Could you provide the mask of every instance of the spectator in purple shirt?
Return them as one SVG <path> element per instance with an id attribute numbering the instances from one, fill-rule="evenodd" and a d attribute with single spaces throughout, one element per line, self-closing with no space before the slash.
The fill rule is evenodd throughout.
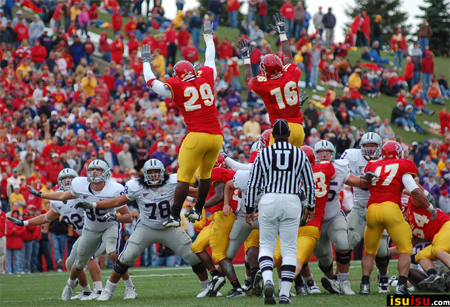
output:
<path id="1" fill-rule="evenodd" d="M 423 186 L 435 199 L 439 199 L 439 197 L 441 194 L 441 190 L 440 190 L 438 182 L 436 181 L 434 176 L 433 174 L 429 174 L 427 180 L 426 179 L 423 185 Z"/>
<path id="2" fill-rule="evenodd" d="M 239 93 L 237 93 L 234 87 L 230 87 L 229 89 L 229 93 L 226 97 L 225 99 L 227 103 L 230 110 L 233 110 L 234 107 L 236 107 L 240 108 L 242 103 L 242 101 Z"/>
<path id="3" fill-rule="evenodd" d="M 164 151 L 164 142 L 158 142 L 157 150 L 154 152 L 151 158 L 157 159 L 161 161 L 166 168 L 171 163 L 169 155 Z"/>

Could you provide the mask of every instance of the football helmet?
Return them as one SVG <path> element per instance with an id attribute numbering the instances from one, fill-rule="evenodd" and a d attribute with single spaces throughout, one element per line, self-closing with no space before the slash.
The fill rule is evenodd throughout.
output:
<path id="1" fill-rule="evenodd" d="M 260 66 L 261 71 L 264 76 L 271 79 L 275 79 L 279 78 L 282 74 L 283 64 L 280 58 L 277 56 L 273 54 L 267 54 L 261 59 Z"/>
<path id="2" fill-rule="evenodd" d="M 89 182 L 94 183 L 105 182 L 107 181 L 111 171 L 108 165 L 105 161 L 98 159 L 96 159 L 89 164 L 87 171 L 87 178 Z M 101 169 L 103 173 L 99 176 L 93 173 L 94 168 L 95 169 Z"/>
<path id="3" fill-rule="evenodd" d="M 196 76 L 196 72 L 194 67 L 193 64 L 185 60 L 179 60 L 181 61 L 177 62 L 173 68 L 173 76 L 176 77 L 180 78 L 181 80 L 185 81 Z"/>
<path id="4" fill-rule="evenodd" d="M 308 159 L 310 162 L 311 166 L 315 165 L 316 163 L 316 158 L 315 153 L 313 148 L 307 145 L 303 145 L 301 148 L 302 151 L 306 154 Z"/>
<path id="5" fill-rule="evenodd" d="M 326 140 L 322 140 L 318 142 L 317 142 L 314 147 L 314 151 L 317 159 L 319 162 L 324 161 L 334 161 L 336 152 L 334 145 L 330 142 Z"/>
<path id="6" fill-rule="evenodd" d="M 271 129 L 267 129 L 261 134 L 260 138 L 261 148 L 263 149 L 269 146 L 270 142 L 270 138 L 272 131 Z"/>
<path id="7" fill-rule="evenodd" d="M 394 141 L 387 141 L 382 147 L 382 151 L 381 156 L 382 154 L 383 159 L 397 159 L 402 158 L 403 151 L 401 146 L 398 142 Z"/>
<path id="8" fill-rule="evenodd" d="M 226 165 L 224 156 L 223 155 L 219 153 L 219 154 L 214 166 L 216 168 L 221 168 L 225 166 Z"/>
<path id="9" fill-rule="evenodd" d="M 77 172 L 74 170 L 69 168 L 65 168 L 59 173 L 58 177 L 58 181 L 59 189 L 63 191 L 67 191 L 71 189 L 71 186 L 72 180 L 78 176 Z"/>
<path id="10" fill-rule="evenodd" d="M 146 161 L 143 167 L 144 182 L 149 185 L 160 185 L 164 180 L 164 176 L 165 168 L 163 164 L 160 160 L 156 159 L 148 159 L 150 160 Z M 151 170 L 159 170 L 159 173 L 155 173 L 149 174 L 147 172 Z"/>
<path id="11" fill-rule="evenodd" d="M 368 132 L 363 135 L 360 142 L 361 148 L 361 152 L 363 156 L 366 160 L 373 160 L 378 159 L 381 155 L 382 140 L 380 136 L 376 133 L 372 132 Z M 370 146 L 364 146 L 369 144 L 376 144 L 376 147 Z"/>

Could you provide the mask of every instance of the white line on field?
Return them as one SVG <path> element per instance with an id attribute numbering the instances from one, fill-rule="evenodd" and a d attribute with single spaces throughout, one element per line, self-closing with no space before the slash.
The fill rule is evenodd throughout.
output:
<path id="1" fill-rule="evenodd" d="M 191 274 L 149 274 L 147 275 L 132 275 L 133 279 L 135 278 L 144 277 L 163 277 L 178 276 L 193 275 Z"/>

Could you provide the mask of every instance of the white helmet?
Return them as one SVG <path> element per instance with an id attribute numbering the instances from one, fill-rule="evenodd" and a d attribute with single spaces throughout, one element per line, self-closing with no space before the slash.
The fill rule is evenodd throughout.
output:
<path id="1" fill-rule="evenodd" d="M 258 142 L 253 143 L 252 147 L 251 145 L 250 153 L 257 151 L 261 151 L 262 150 L 262 146 L 260 141 L 256 141 Z"/>
<path id="2" fill-rule="evenodd" d="M 360 142 L 361 150 L 361 152 L 363 156 L 366 160 L 373 160 L 377 159 L 381 156 L 382 144 L 382 140 L 380 136 L 376 133 L 372 132 L 368 132 L 363 135 Z M 372 147 L 366 147 L 364 146 L 368 144 L 376 144 L 377 146 L 376 148 Z"/>
<path id="3" fill-rule="evenodd" d="M 98 159 L 96 159 L 89 164 L 87 171 L 87 177 L 88 181 L 94 183 L 105 182 L 107 181 L 111 171 L 108 165 L 105 161 Z M 103 173 L 99 176 L 95 175 L 93 176 L 90 171 L 94 169 L 101 169 Z"/>
<path id="4" fill-rule="evenodd" d="M 58 177 L 58 181 L 59 189 L 63 191 L 67 191 L 71 189 L 71 186 L 72 180 L 78 176 L 77 172 L 74 170 L 69 168 L 65 168 L 59 173 Z"/>
<path id="5" fill-rule="evenodd" d="M 144 181 L 146 184 L 151 185 L 160 185 L 164 180 L 164 176 L 165 168 L 163 164 L 160 160 L 156 159 L 148 159 L 150 160 L 146 161 L 143 167 Z M 149 176 L 148 171 L 150 170 L 159 170 L 159 173 L 151 174 Z"/>
<path id="6" fill-rule="evenodd" d="M 319 162 L 324 161 L 334 161 L 336 152 L 334 145 L 330 142 L 326 140 L 322 140 L 318 142 L 317 142 L 314 147 L 314 151 L 317 159 Z M 323 151 L 321 152 L 319 154 L 319 151 Z"/>

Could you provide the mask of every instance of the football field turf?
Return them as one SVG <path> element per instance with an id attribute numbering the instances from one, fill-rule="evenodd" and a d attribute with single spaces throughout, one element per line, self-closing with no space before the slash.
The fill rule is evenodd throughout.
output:
<path id="1" fill-rule="evenodd" d="M 0 306 L 7 306 L 153 306 L 224 306 L 228 307 L 263 306 L 263 301 L 261 297 L 254 297 L 228 298 L 222 297 L 197 299 L 196 295 L 201 291 L 201 285 L 189 266 L 179 268 L 130 268 L 131 277 L 138 293 L 138 299 L 130 301 L 123 300 L 124 288 L 123 280 L 119 282 L 112 300 L 107 302 L 89 301 L 75 301 L 61 302 L 60 297 L 68 277 L 68 272 L 58 273 L 54 272 L 29 274 L 1 275 L 0 280 Z M 293 305 L 310 306 L 386 306 L 386 295 L 377 294 L 376 272 L 372 272 L 371 290 L 373 294 L 366 296 L 357 295 L 353 296 L 331 295 L 322 288 L 320 281 L 322 275 L 316 263 L 311 263 L 311 269 L 317 284 L 322 289 L 322 294 L 292 297 Z M 353 290 L 358 294 L 361 274 L 360 261 L 354 261 L 350 270 L 350 277 Z M 389 268 L 390 276 L 397 275 L 397 261 L 391 261 Z M 242 284 L 244 280 L 244 266 L 237 266 L 236 270 Z M 112 270 L 102 270 L 103 286 Z M 221 291 L 224 295 L 232 288 L 228 280 Z M 75 295 L 80 289 L 79 285 L 75 290 Z M 88 274 L 89 281 L 92 288 L 92 282 Z M 395 289 L 391 287 L 391 293 Z"/>

